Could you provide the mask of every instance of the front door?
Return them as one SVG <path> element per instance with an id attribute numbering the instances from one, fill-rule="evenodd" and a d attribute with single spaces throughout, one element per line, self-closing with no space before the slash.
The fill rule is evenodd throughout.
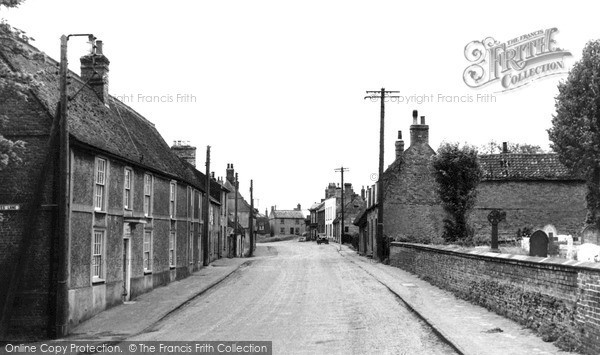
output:
<path id="1" fill-rule="evenodd" d="M 294 235 L 292 234 L 294 234 L 294 229 L 292 226 L 290 229 L 290 234 Z"/>
<path id="2" fill-rule="evenodd" d="M 131 231 L 130 226 L 127 222 L 124 227 L 123 252 L 122 260 L 123 264 L 123 285 L 122 298 L 123 302 L 130 301 L 130 292 L 131 280 L 130 271 L 131 267 L 130 252 L 130 241 Z"/>

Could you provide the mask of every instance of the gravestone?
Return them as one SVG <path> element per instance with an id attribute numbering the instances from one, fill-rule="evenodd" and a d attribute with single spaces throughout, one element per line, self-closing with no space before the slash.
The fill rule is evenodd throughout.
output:
<path id="1" fill-rule="evenodd" d="M 581 244 L 588 243 L 597 244 L 595 245 L 600 245 L 600 231 L 596 226 L 592 225 L 590 225 L 585 228 L 582 233 L 582 239 Z"/>
<path id="2" fill-rule="evenodd" d="M 538 230 L 531 235 L 530 240 L 530 246 L 529 255 L 531 256 L 548 257 L 548 247 L 549 241 L 548 237 L 544 231 Z"/>
<path id="3" fill-rule="evenodd" d="M 490 251 L 499 253 L 500 251 L 498 247 L 498 224 L 506 219 L 506 212 L 498 209 L 493 209 L 487 217 L 492 226 L 491 243 L 491 247 Z"/>

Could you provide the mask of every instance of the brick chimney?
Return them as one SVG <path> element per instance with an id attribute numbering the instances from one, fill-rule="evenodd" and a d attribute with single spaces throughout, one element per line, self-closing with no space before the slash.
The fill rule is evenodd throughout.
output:
<path id="1" fill-rule="evenodd" d="M 402 139 L 402 131 L 399 130 L 398 133 L 398 139 L 395 143 L 396 160 L 400 158 L 401 157 L 404 150 L 404 142 Z"/>
<path id="2" fill-rule="evenodd" d="M 425 124 L 425 116 L 421 116 L 421 120 L 420 125 L 417 120 L 418 116 L 418 110 L 413 110 L 413 124 L 410 126 L 411 146 L 415 145 L 428 144 L 429 130 L 429 126 Z"/>
<path id="3" fill-rule="evenodd" d="M 504 154 L 508 153 L 508 147 L 507 142 L 503 142 L 502 145 L 502 153 L 506 153 Z"/>
<path id="4" fill-rule="evenodd" d="M 296 209 L 297 211 L 301 211 L 301 204 L 297 204 L 297 208 Z"/>
<path id="5" fill-rule="evenodd" d="M 366 197 L 365 193 L 365 189 L 364 186 L 362 186 L 361 191 L 361 197 L 363 201 L 364 201 Z"/>
<path id="6" fill-rule="evenodd" d="M 107 106 L 109 102 L 108 85 L 108 76 L 110 60 L 103 54 L 103 42 L 98 40 L 93 45 L 91 53 L 83 56 L 80 58 L 81 66 L 81 79 L 88 84 L 96 94 L 101 101 Z"/>
<path id="7" fill-rule="evenodd" d="M 226 174 L 226 178 L 231 184 L 235 184 L 235 181 L 233 164 L 227 164 Z"/>
<path id="8" fill-rule="evenodd" d="M 189 141 L 183 141 L 179 140 L 173 142 L 173 146 L 171 148 L 172 152 L 176 154 L 180 158 L 184 160 L 190 164 L 195 167 L 196 165 L 196 147 L 190 145 Z"/>
<path id="9" fill-rule="evenodd" d="M 344 183 L 344 195 L 345 203 L 347 203 L 351 200 L 354 193 L 351 183 Z"/>

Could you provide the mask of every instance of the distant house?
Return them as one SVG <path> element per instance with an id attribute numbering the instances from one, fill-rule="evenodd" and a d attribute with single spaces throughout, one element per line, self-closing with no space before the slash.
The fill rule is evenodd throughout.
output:
<path id="1" fill-rule="evenodd" d="M 585 201 L 585 182 L 580 178 L 571 174 L 559 161 L 556 154 L 512 154 L 506 151 L 501 154 L 483 155 L 479 157 L 484 174 L 483 180 L 478 187 L 478 198 L 469 220 L 475 231 L 475 237 L 481 241 L 489 240 L 491 233 L 491 226 L 486 217 L 494 209 L 503 209 L 506 213 L 506 221 L 499 224 L 499 236 L 504 239 L 512 239 L 525 227 L 534 229 L 553 228 L 560 234 L 578 235 L 584 224 L 586 212 Z M 425 124 L 424 115 L 418 123 L 416 109 L 413 114 L 413 123 L 410 127 L 410 147 L 404 151 L 404 144 L 400 135 L 396 145 L 396 159 L 386 170 L 383 177 L 384 193 L 384 235 L 400 240 L 419 242 L 440 242 L 443 231 L 443 220 L 445 216 L 437 191 L 431 157 L 437 153 L 428 144 L 429 126 Z M 361 222 L 364 228 L 364 217 L 356 222 Z"/>
<path id="2" fill-rule="evenodd" d="M 273 206 L 269 215 L 269 220 L 270 226 L 273 236 L 294 235 L 302 235 L 305 231 L 305 225 L 304 221 L 305 217 L 301 210 L 301 206 L 299 203 L 295 210 L 276 210 L 274 206 Z"/>
<path id="3" fill-rule="evenodd" d="M 339 205 L 336 209 L 336 217 L 333 222 L 334 236 L 333 236 L 335 240 L 340 240 L 341 234 L 351 236 L 359 233 L 359 229 L 353 222 L 361 210 L 364 206 L 364 199 L 365 191 L 363 188 L 360 195 L 354 193 L 351 183 L 345 183 L 343 192 L 344 196 L 344 232 L 341 231 L 341 221 L 342 217 L 341 198 L 339 199 L 338 204 Z"/>
<path id="4" fill-rule="evenodd" d="M 587 212 L 586 205 L 586 185 L 583 179 L 571 173 L 559 160 L 557 154 L 518 154 L 510 153 L 505 149 L 503 154 L 480 155 L 480 163 L 483 170 L 483 178 L 478 188 L 477 202 L 469 220 L 475 231 L 475 236 L 481 240 L 489 240 L 491 232 L 491 226 L 486 217 L 492 209 L 501 209 L 506 212 L 506 221 L 499 223 L 499 237 L 505 239 L 514 239 L 517 235 L 517 231 L 526 228 L 535 229 L 553 229 L 556 234 L 569 234 L 577 237 L 581 234 Z"/>
<path id="5" fill-rule="evenodd" d="M 231 191 L 233 191 L 227 195 L 227 207 L 229 215 L 228 217 L 230 221 L 235 221 L 236 202 L 237 199 L 237 220 L 240 228 L 234 229 L 235 235 L 232 237 L 242 240 L 235 243 L 241 243 L 242 247 L 241 252 L 243 255 L 249 252 L 250 244 L 250 235 L 249 224 L 251 208 L 251 204 L 247 202 L 240 191 L 235 187 L 237 176 L 235 172 L 233 164 L 228 164 L 226 171 L 226 178 L 223 183 L 225 187 Z"/>
<path id="6" fill-rule="evenodd" d="M 171 150 L 152 123 L 131 108 L 108 94 L 108 61 L 98 40 L 91 54 L 81 57 L 81 76 L 70 72 L 68 114 L 69 139 L 68 188 L 65 199 L 68 203 L 66 234 L 59 234 L 57 228 L 57 207 L 60 201 L 57 186 L 58 167 L 57 108 L 59 97 L 57 63 L 32 47 L 23 45 L 37 56 L 27 57 L 19 53 L 0 52 L 0 66 L 16 73 L 35 76 L 41 84 L 27 92 L 27 101 L 9 87 L 0 92 L 0 114 L 8 118 L 2 132 L 7 138 L 24 140 L 27 146 L 22 164 L 0 171 L 0 205 L 16 207 L 0 214 L 0 310 L 9 310 L 2 314 L 11 337 L 51 337 L 57 334 L 56 327 L 67 332 L 74 326 L 108 308 L 134 298 L 155 288 L 185 277 L 227 252 L 221 216 L 227 213 L 224 201 L 229 190 L 211 178 L 207 186 L 205 175 L 194 168 L 194 149 L 176 144 Z M 206 223 L 209 228 L 207 246 L 202 242 Z M 57 304 L 66 311 L 64 319 L 56 312 Z M 59 273 L 58 262 L 64 262 L 66 275 Z M 59 240 L 65 240 L 66 249 L 58 250 Z M 211 199 L 208 206 L 203 202 L 206 195 Z M 207 208 L 210 213 L 207 221 L 203 215 Z M 209 250 L 209 261 L 203 258 Z"/>
<path id="7" fill-rule="evenodd" d="M 255 226 L 256 232 L 258 236 L 266 237 L 270 236 L 270 227 L 268 214 L 266 209 L 265 211 L 265 215 L 257 213 Z"/>
<path id="8" fill-rule="evenodd" d="M 321 203 L 314 203 L 309 209 L 309 223 L 308 227 L 309 237 L 313 240 L 315 240 L 320 232 L 319 228 L 318 217 L 318 211 L 323 207 L 324 203 L 320 202 Z"/>

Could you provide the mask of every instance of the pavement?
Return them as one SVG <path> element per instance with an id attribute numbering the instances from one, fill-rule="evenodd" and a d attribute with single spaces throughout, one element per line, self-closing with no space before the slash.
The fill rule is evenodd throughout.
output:
<path id="1" fill-rule="evenodd" d="M 249 258 L 223 258 L 216 261 L 185 278 L 168 284 L 141 295 L 134 300 L 111 308 L 81 323 L 73 329 L 70 335 L 60 340 L 67 341 L 88 341 L 101 343 L 106 342 L 111 343 L 118 342 L 142 333 L 153 325 L 193 300 L 221 282 L 239 269 L 249 265 L 254 260 Z"/>
<path id="2" fill-rule="evenodd" d="M 338 253 L 366 272 L 389 290 L 416 315 L 432 328 L 434 332 L 452 347 L 457 353 L 470 355 L 481 354 L 491 355 L 498 354 L 575 354 L 562 351 L 550 343 L 545 342 L 532 331 L 515 322 L 491 312 L 484 308 L 459 299 L 451 293 L 438 288 L 403 270 L 376 262 L 371 259 L 359 255 L 352 249 L 344 245 Z M 192 301 L 242 268 L 247 267 L 258 258 L 220 259 L 186 278 L 169 284 L 142 295 L 131 302 L 111 308 L 82 323 L 73 330 L 72 334 L 63 340 L 82 340 L 113 343 L 128 339 L 152 329 L 152 326 Z M 330 243 L 329 248 L 339 249 L 339 245 Z"/>
<path id="3" fill-rule="evenodd" d="M 398 268 L 382 264 L 357 254 L 354 250 L 344 244 L 340 254 L 357 265 L 383 284 L 423 320 L 428 324 L 460 354 L 471 355 L 546 354 L 559 354 L 563 355 L 576 353 L 562 351 L 551 343 L 545 342 L 531 330 L 524 327 L 516 322 L 491 312 L 484 308 L 458 298 L 451 293 L 432 285 L 415 275 Z"/>

